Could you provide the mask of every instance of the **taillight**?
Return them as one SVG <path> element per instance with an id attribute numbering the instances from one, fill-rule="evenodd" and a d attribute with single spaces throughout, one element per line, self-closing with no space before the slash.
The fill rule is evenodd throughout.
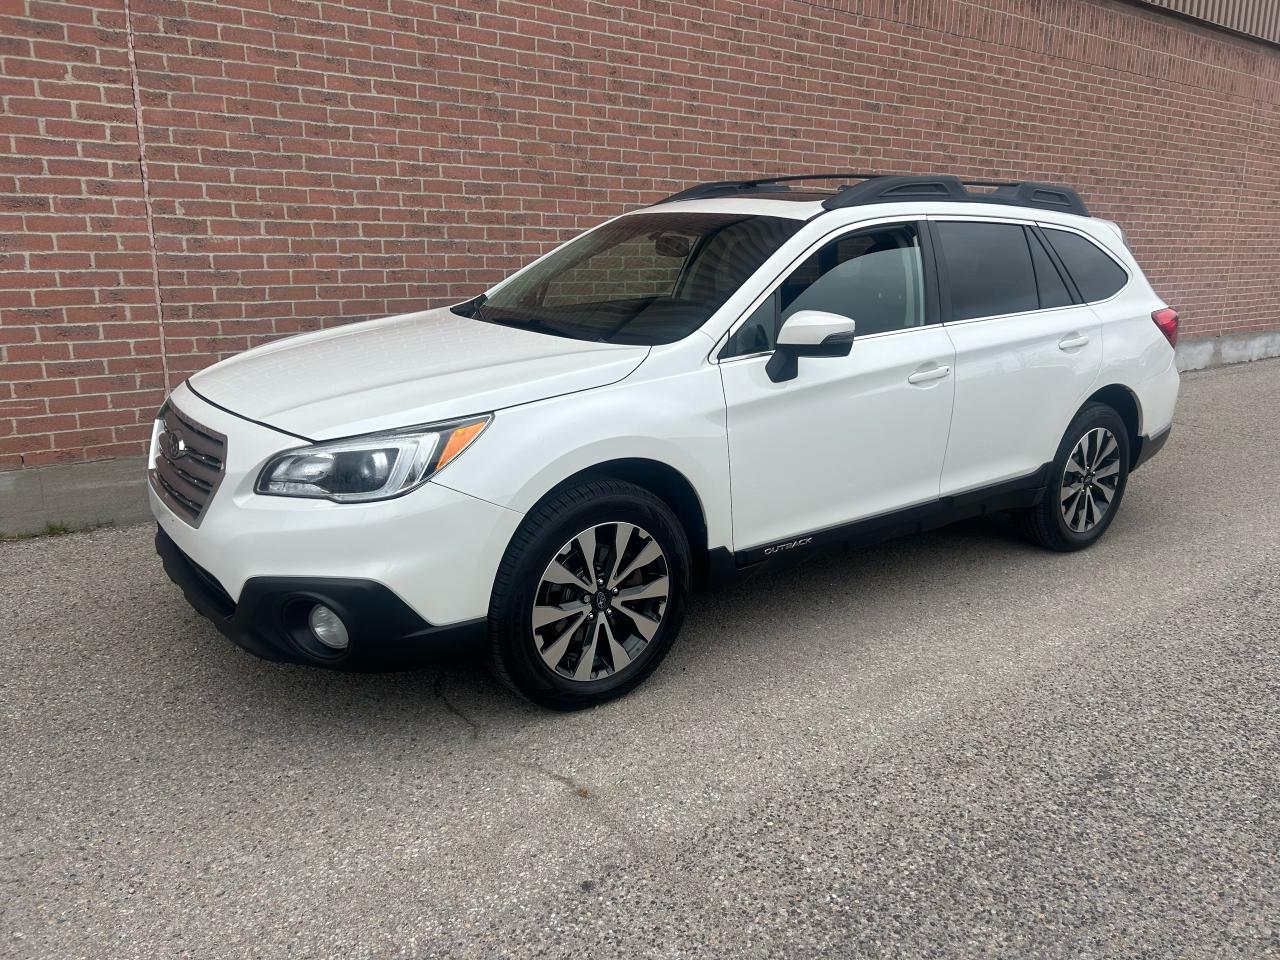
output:
<path id="1" fill-rule="evenodd" d="M 1176 346 L 1178 332 L 1179 316 L 1176 310 L 1167 307 L 1151 313 L 1152 319 L 1156 325 L 1172 346 Z"/>

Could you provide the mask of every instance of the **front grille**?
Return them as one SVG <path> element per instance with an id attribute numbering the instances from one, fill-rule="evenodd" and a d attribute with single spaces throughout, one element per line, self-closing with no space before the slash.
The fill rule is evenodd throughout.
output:
<path id="1" fill-rule="evenodd" d="M 226 437 L 193 421 L 167 402 L 158 415 L 161 425 L 155 444 L 156 456 L 149 474 L 155 491 L 177 515 L 193 526 L 198 526 L 223 477 L 226 453 Z"/>

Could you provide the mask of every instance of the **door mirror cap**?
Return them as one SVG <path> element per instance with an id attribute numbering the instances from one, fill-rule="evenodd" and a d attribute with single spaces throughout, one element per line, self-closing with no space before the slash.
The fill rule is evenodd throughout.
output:
<path id="1" fill-rule="evenodd" d="M 825 311 L 803 310 L 793 314 L 785 320 L 777 338 L 776 347 L 765 368 L 768 376 L 775 383 L 789 381 L 798 375 L 798 357 L 843 357 L 850 353 L 855 331 L 855 321 L 849 317 Z"/>
<path id="2" fill-rule="evenodd" d="M 815 310 L 800 310 L 788 317 L 781 327 L 776 341 L 778 346 L 803 348 L 851 342 L 855 332 L 855 322 L 852 318 L 831 312 Z"/>

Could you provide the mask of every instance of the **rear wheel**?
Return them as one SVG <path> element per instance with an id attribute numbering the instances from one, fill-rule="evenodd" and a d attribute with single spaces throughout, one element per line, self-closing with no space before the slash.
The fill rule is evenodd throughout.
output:
<path id="1" fill-rule="evenodd" d="M 621 696 L 643 681 L 658 665 L 679 632 L 689 587 L 689 546 L 681 525 L 664 502 L 642 488 L 622 481 L 598 480 L 563 491 L 531 512 L 513 539 L 496 578 L 490 611 L 490 657 L 495 674 L 512 688 L 537 703 L 557 709 L 579 709 Z"/>
<path id="2" fill-rule="evenodd" d="M 1123 419 L 1112 408 L 1100 403 L 1089 403 L 1078 413 L 1065 433 L 1054 461 L 1049 484 L 1041 503 L 1018 514 L 1019 526 L 1031 540 L 1049 549 L 1066 552 L 1086 548 L 1099 539 L 1113 520 L 1126 488 L 1130 459 L 1130 439 Z"/>

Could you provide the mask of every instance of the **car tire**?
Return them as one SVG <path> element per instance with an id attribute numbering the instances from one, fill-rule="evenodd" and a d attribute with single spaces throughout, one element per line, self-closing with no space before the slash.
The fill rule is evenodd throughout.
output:
<path id="1" fill-rule="evenodd" d="M 1039 503 L 1014 515 L 1019 527 L 1028 539 L 1050 550 L 1068 552 L 1086 548 L 1098 540 L 1108 528 L 1117 513 L 1126 488 L 1130 462 L 1130 437 L 1123 418 L 1112 408 L 1102 403 L 1092 402 L 1085 405 L 1067 428 L 1054 459 L 1048 484 Z"/>
<path id="2" fill-rule="evenodd" d="M 495 578 L 489 614 L 489 653 L 492 670 L 508 687 L 539 705 L 558 710 L 582 709 L 620 697 L 648 678 L 668 652 L 682 625 L 690 584 L 690 549 L 684 529 L 669 507 L 652 493 L 634 484 L 612 479 L 591 480 L 557 492 L 533 509 L 514 535 Z M 592 552 L 593 590 L 587 590 L 586 554 Z"/>

